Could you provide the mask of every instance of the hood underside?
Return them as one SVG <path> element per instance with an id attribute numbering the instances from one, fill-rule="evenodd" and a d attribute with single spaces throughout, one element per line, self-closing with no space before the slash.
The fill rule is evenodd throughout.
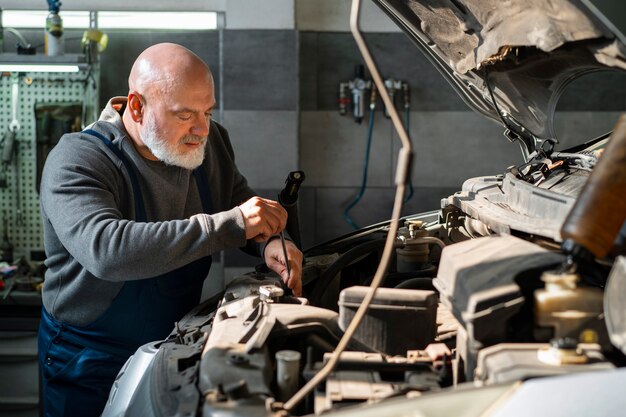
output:
<path id="1" fill-rule="evenodd" d="M 504 125 L 515 139 L 522 139 L 531 152 L 539 140 L 555 138 L 552 122 L 557 102 L 565 86 L 578 77 L 589 72 L 612 69 L 626 71 L 626 42 L 622 34 L 586 1 L 564 0 L 374 0 L 412 39 L 444 75 L 470 107 Z"/>

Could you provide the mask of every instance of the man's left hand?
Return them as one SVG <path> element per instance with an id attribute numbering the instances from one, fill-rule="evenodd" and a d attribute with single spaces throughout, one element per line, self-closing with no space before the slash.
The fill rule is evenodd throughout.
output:
<path id="1" fill-rule="evenodd" d="M 292 291 L 295 296 L 302 296 L 302 280 L 301 282 L 303 253 L 296 247 L 294 243 L 288 240 L 285 240 L 290 270 L 290 274 L 288 275 L 286 264 L 280 239 L 272 239 L 267 244 L 265 248 L 264 255 L 265 261 L 268 267 L 279 274 L 283 281 Z"/>

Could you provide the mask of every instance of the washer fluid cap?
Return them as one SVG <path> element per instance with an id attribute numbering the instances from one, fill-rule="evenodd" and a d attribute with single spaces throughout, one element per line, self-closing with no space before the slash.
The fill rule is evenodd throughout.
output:
<path id="1" fill-rule="evenodd" d="M 545 284 L 546 289 L 550 290 L 563 289 L 575 289 L 580 279 L 579 275 L 575 273 L 567 273 L 552 271 L 546 271 L 541 275 L 541 279 Z"/>

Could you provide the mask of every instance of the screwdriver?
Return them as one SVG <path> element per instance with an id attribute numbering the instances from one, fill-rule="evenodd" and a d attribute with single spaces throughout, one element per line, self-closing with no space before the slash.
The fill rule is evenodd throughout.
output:
<path id="1" fill-rule="evenodd" d="M 288 280 L 290 277 L 290 268 L 289 261 L 287 253 L 286 243 L 283 230 L 279 234 L 281 241 L 282 249 L 288 275 Z"/>

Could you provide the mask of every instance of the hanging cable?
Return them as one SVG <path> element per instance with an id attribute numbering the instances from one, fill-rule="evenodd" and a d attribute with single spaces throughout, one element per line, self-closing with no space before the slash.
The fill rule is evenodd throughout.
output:
<path id="1" fill-rule="evenodd" d="M 409 86 L 407 82 L 402 83 L 402 87 L 404 95 L 404 123 L 406 132 L 409 133 L 410 131 L 410 97 Z M 412 173 L 410 171 L 407 179 L 408 185 L 408 191 L 404 199 L 404 203 L 408 202 L 413 197 L 414 191 L 412 181 Z"/>
<path id="2" fill-rule="evenodd" d="M 366 189 L 369 164 L 369 158 L 371 147 L 374 122 L 376 94 L 376 87 L 372 85 L 370 97 L 370 113 L 367 137 L 366 149 L 364 163 L 361 187 L 357 195 L 350 203 L 343 212 L 343 216 L 346 222 L 352 226 L 355 230 L 360 228 L 350 216 L 349 212 L 353 207 L 357 205 L 362 198 Z"/>
<path id="3" fill-rule="evenodd" d="M 505 117 L 508 113 L 501 111 L 495 98 L 494 87 L 491 82 L 489 66 L 488 65 L 484 67 L 484 75 L 486 86 L 496 113 L 506 129 L 505 136 L 511 140 L 509 133 L 512 133 L 515 137 L 514 139 L 518 141 L 521 149 L 523 158 L 525 162 L 529 162 L 529 152 L 536 148 L 536 143 L 534 144 L 530 143 L 523 139 L 523 135 L 517 130 L 507 121 Z"/>
<path id="4" fill-rule="evenodd" d="M 484 70 L 486 86 L 494 106 L 494 109 L 505 127 L 506 128 L 512 131 L 515 131 L 508 123 L 504 117 L 503 113 L 500 109 L 495 99 L 494 90 L 493 86 L 491 85 L 489 67 L 485 65 Z"/>
<path id="5" fill-rule="evenodd" d="M 27 40 L 17 29 L 10 27 L 4 27 L 4 31 L 11 33 L 16 37 L 17 37 L 19 41 L 18 43 L 18 47 L 21 47 L 27 50 L 31 48 L 31 45 Z"/>

